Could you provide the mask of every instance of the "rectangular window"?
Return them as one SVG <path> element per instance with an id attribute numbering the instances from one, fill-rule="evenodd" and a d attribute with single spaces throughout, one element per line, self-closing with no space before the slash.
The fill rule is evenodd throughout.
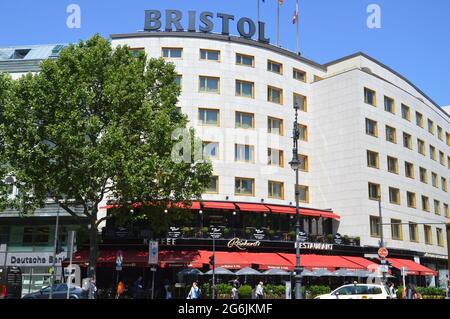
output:
<path id="1" fill-rule="evenodd" d="M 284 153 L 282 150 L 278 150 L 270 148 L 268 148 L 268 165 L 283 167 L 284 167 Z"/>
<path id="2" fill-rule="evenodd" d="M 206 189 L 206 193 L 211 194 L 217 194 L 219 193 L 219 189 L 218 184 L 219 186 L 218 180 L 218 176 L 213 176 L 211 179 L 211 180 Z"/>
<path id="3" fill-rule="evenodd" d="M 236 89 L 235 93 L 237 97 L 238 96 L 250 98 L 254 98 L 254 83 L 252 82 L 244 81 L 240 80 L 236 80 Z"/>
<path id="4" fill-rule="evenodd" d="M 220 94 L 220 78 L 217 77 L 201 76 L 199 78 L 199 90 L 200 92 L 213 93 Z"/>
<path id="5" fill-rule="evenodd" d="M 449 205 L 447 204 L 442 205 L 444 206 L 444 211 L 446 218 L 450 218 L 450 212 Z"/>
<path id="6" fill-rule="evenodd" d="M 386 125 L 386 139 L 387 141 L 395 144 L 396 142 L 396 129 L 392 127 Z"/>
<path id="7" fill-rule="evenodd" d="M 367 150 L 367 166 L 373 168 L 379 168 L 379 154 L 375 152 Z"/>
<path id="8" fill-rule="evenodd" d="M 427 184 L 428 182 L 428 177 L 427 170 L 424 168 L 420 167 L 419 169 L 420 177 L 420 181 L 423 183 Z"/>
<path id="9" fill-rule="evenodd" d="M 268 184 L 268 194 L 269 198 L 282 199 L 284 199 L 284 184 L 283 182 L 269 181 Z"/>
<path id="10" fill-rule="evenodd" d="M 414 169 L 414 165 L 412 163 L 406 162 L 405 163 L 405 175 L 406 177 L 414 179 L 415 178 Z"/>
<path id="11" fill-rule="evenodd" d="M 391 231 L 392 239 L 395 240 L 402 240 L 402 227 L 401 220 L 393 219 L 391 219 Z"/>
<path id="12" fill-rule="evenodd" d="M 432 235 L 432 231 L 431 226 L 425 225 L 424 226 L 425 242 L 427 245 L 431 245 L 433 244 Z"/>
<path id="13" fill-rule="evenodd" d="M 300 163 L 299 170 L 306 172 L 308 172 L 309 161 L 308 156 L 300 154 L 298 154 L 298 156 Z"/>
<path id="14" fill-rule="evenodd" d="M 378 137 L 378 129 L 377 122 L 366 118 L 366 134 L 374 137 Z"/>
<path id="15" fill-rule="evenodd" d="M 49 234 L 50 230 L 48 226 L 42 226 L 40 227 L 24 227 L 22 240 L 23 244 L 34 245 L 44 245 L 48 244 L 49 240 Z"/>
<path id="16" fill-rule="evenodd" d="M 300 111 L 307 112 L 307 97 L 302 95 L 295 93 L 293 95 L 293 103 L 294 108 L 297 107 Z"/>
<path id="17" fill-rule="evenodd" d="M 235 161 L 238 162 L 244 162 L 253 163 L 254 161 L 254 146 L 247 145 L 235 144 Z"/>
<path id="18" fill-rule="evenodd" d="M 255 66 L 255 60 L 254 56 L 241 54 L 237 53 L 236 56 L 236 64 L 239 65 L 253 67 Z"/>
<path id="19" fill-rule="evenodd" d="M 389 112 L 393 114 L 395 114 L 395 108 L 394 99 L 393 99 L 389 97 L 385 96 L 384 99 L 384 103 L 385 111 Z"/>
<path id="20" fill-rule="evenodd" d="M 450 156 L 447 156 L 447 164 L 449 170 L 450 168 Z"/>
<path id="21" fill-rule="evenodd" d="M 238 128 L 247 129 L 251 129 L 255 127 L 254 114 L 250 113 L 240 112 L 236 111 L 238 112 L 235 112 L 235 127 Z"/>
<path id="22" fill-rule="evenodd" d="M 204 158 L 209 159 L 218 159 L 219 157 L 219 144 L 216 142 L 203 141 L 203 154 Z"/>
<path id="23" fill-rule="evenodd" d="M 428 119 L 428 128 L 429 134 L 430 132 L 433 136 L 435 134 L 435 130 L 433 121 L 432 120 Z"/>
<path id="24" fill-rule="evenodd" d="M 390 187 L 389 188 L 389 197 L 390 203 L 400 205 L 400 190 L 396 188 Z"/>
<path id="25" fill-rule="evenodd" d="M 297 190 L 299 194 L 299 200 L 300 202 L 309 203 L 309 187 L 307 186 L 301 185 L 297 185 Z"/>
<path id="26" fill-rule="evenodd" d="M 246 196 L 254 196 L 255 192 L 254 193 L 255 187 L 255 180 L 251 178 L 244 178 L 236 177 L 235 180 L 235 195 Z"/>
<path id="27" fill-rule="evenodd" d="M 404 132 L 403 135 L 403 145 L 405 148 L 412 149 L 412 137 L 411 135 Z"/>
<path id="28" fill-rule="evenodd" d="M 441 185 L 442 189 L 444 192 L 448 192 L 448 189 L 447 182 L 446 178 L 442 177 L 441 178 Z"/>
<path id="29" fill-rule="evenodd" d="M 441 212 L 440 201 L 436 200 L 434 200 L 434 213 L 437 215 L 441 215 Z"/>
<path id="30" fill-rule="evenodd" d="M 376 92 L 370 89 L 366 88 L 364 88 L 364 91 L 365 103 L 375 106 L 376 106 Z"/>
<path id="31" fill-rule="evenodd" d="M 444 247 L 444 245 L 443 232 L 441 228 L 436 228 L 437 241 L 438 245 L 439 246 Z"/>
<path id="32" fill-rule="evenodd" d="M 417 139 L 418 148 L 418 152 L 423 155 L 425 155 L 425 142 L 419 139 Z"/>
<path id="33" fill-rule="evenodd" d="M 439 152 L 439 161 L 441 165 L 445 166 L 445 157 L 444 152 L 440 151 Z"/>
<path id="34" fill-rule="evenodd" d="M 370 228 L 371 236 L 374 237 L 378 238 L 381 237 L 381 231 L 380 218 L 377 216 L 370 216 Z"/>
<path id="35" fill-rule="evenodd" d="M 162 48 L 162 56 L 165 58 L 182 58 L 182 53 L 183 49 L 181 48 Z"/>
<path id="36" fill-rule="evenodd" d="M 432 186 L 436 188 L 438 188 L 438 175 L 436 173 L 432 172 L 431 174 L 432 178 Z"/>
<path id="37" fill-rule="evenodd" d="M 180 91 L 182 88 L 182 75 L 178 74 L 177 76 L 176 74 L 176 80 L 175 78 L 176 84 L 180 87 Z"/>
<path id="38" fill-rule="evenodd" d="M 308 128 L 307 126 L 302 124 L 298 124 L 299 134 L 300 135 L 299 138 L 301 141 L 308 141 Z"/>
<path id="39" fill-rule="evenodd" d="M 421 113 L 417 112 L 416 113 L 416 125 L 422 128 L 424 127 L 423 115 Z"/>
<path id="40" fill-rule="evenodd" d="M 220 60 L 220 51 L 216 50 L 200 49 L 200 59 L 203 60 L 215 61 L 219 62 Z"/>
<path id="41" fill-rule="evenodd" d="M 294 67 L 293 72 L 293 78 L 300 81 L 305 82 L 306 82 L 306 72 L 302 71 L 303 70 L 295 69 Z"/>
<path id="42" fill-rule="evenodd" d="M 213 109 L 199 108 L 198 116 L 199 122 L 200 125 L 209 126 L 220 126 L 220 111 L 216 109 Z"/>
<path id="43" fill-rule="evenodd" d="M 398 174 L 398 159 L 393 157 L 388 156 L 387 159 L 387 163 L 388 171 L 391 173 Z"/>
<path id="44" fill-rule="evenodd" d="M 408 121 L 410 121 L 410 107 L 409 107 L 405 105 L 403 103 L 401 108 L 402 110 L 402 118 Z"/>
<path id="45" fill-rule="evenodd" d="M 369 199 L 373 200 L 377 200 L 380 198 L 381 194 L 381 192 L 380 185 L 378 184 L 370 183 L 369 181 L 368 186 Z"/>
<path id="46" fill-rule="evenodd" d="M 422 210 L 427 212 L 431 211 L 430 210 L 429 198 L 426 196 L 422 195 L 421 199 L 422 201 Z"/>
<path id="47" fill-rule="evenodd" d="M 283 75 L 283 65 L 280 63 L 274 61 L 268 60 L 267 63 L 267 69 L 268 71 L 276 73 L 281 75 L 282 73 Z"/>
<path id="48" fill-rule="evenodd" d="M 447 133 L 446 131 L 446 143 L 449 147 L 450 145 L 450 133 Z"/>
<path id="49" fill-rule="evenodd" d="M 270 103 L 271 102 L 279 104 L 283 104 L 283 90 L 279 88 L 271 87 L 273 86 L 268 86 L 267 93 L 267 99 Z"/>
<path id="50" fill-rule="evenodd" d="M 439 140 L 443 141 L 443 131 L 442 127 L 438 126 L 437 127 L 438 136 Z"/>
<path id="51" fill-rule="evenodd" d="M 431 159 L 436 161 L 436 148 L 434 146 L 430 145 L 429 150 L 430 148 L 430 157 Z"/>
<path id="52" fill-rule="evenodd" d="M 416 208 L 416 194 L 411 192 L 407 192 L 407 206 L 411 208 Z"/>
<path id="53" fill-rule="evenodd" d="M 409 228 L 410 240 L 412 242 L 417 242 L 419 241 L 418 230 L 418 225 L 415 223 L 410 222 L 409 224 Z"/>
<path id="54" fill-rule="evenodd" d="M 281 119 L 270 117 L 268 117 L 268 133 L 280 135 L 280 136 L 284 135 L 284 129 L 283 120 Z"/>
<path id="55" fill-rule="evenodd" d="M 145 54 L 145 48 L 141 47 L 137 48 L 130 48 L 130 50 L 132 54 L 134 57 L 138 57 L 142 54 Z"/>

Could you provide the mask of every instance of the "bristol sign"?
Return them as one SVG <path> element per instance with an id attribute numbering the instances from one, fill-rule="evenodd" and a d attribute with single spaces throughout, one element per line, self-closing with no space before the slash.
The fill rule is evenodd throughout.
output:
<path id="1" fill-rule="evenodd" d="M 217 23 L 214 18 L 219 19 L 221 24 L 221 33 L 224 35 L 230 35 L 230 25 L 232 21 L 236 21 L 236 28 L 241 37 L 251 39 L 256 35 L 258 42 L 269 43 L 270 39 L 265 36 L 265 23 L 259 21 L 256 23 L 248 17 L 243 17 L 238 19 L 233 15 L 222 13 L 202 12 L 198 15 L 196 11 L 188 11 L 187 18 L 184 17 L 182 11 L 169 9 L 164 11 L 164 21 L 165 19 L 164 31 L 169 32 L 174 31 L 181 32 L 185 31 L 192 32 L 196 32 L 211 33 L 214 29 L 215 23 Z M 162 12 L 158 10 L 145 10 L 145 20 L 144 31 L 152 32 L 161 30 L 162 26 Z"/>

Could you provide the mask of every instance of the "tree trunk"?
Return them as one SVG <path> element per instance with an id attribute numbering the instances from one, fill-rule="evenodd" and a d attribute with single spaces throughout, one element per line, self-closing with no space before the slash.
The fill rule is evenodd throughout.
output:
<path id="1" fill-rule="evenodd" d="M 96 221 L 94 217 L 90 222 L 89 237 L 90 244 L 89 255 L 88 277 L 95 278 L 96 276 L 96 269 L 98 252 L 97 235 L 98 231 L 96 225 Z"/>

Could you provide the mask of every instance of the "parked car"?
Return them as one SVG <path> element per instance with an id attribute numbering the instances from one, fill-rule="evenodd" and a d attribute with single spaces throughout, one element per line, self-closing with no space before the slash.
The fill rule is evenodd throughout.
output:
<path id="1" fill-rule="evenodd" d="M 68 286 L 64 283 L 62 284 L 55 284 L 53 287 L 53 292 L 52 299 L 67 299 L 67 294 Z M 50 285 L 36 292 L 25 295 L 22 299 L 49 299 L 50 291 Z M 69 299 L 88 299 L 88 291 L 84 290 L 79 287 L 70 287 Z"/>
<path id="2" fill-rule="evenodd" d="M 393 296 L 391 295 L 389 290 L 387 286 L 376 284 L 348 284 L 340 287 L 328 294 L 321 295 L 316 297 L 315 299 L 393 299 Z"/>

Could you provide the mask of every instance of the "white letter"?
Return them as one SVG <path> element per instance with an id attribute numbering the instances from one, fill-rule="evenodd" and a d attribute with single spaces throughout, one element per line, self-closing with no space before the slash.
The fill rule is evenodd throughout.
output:
<path id="1" fill-rule="evenodd" d="M 381 8 L 379 5 L 375 4 L 370 4 L 367 8 L 367 13 L 371 13 L 367 19 L 367 27 L 370 29 L 376 29 L 374 28 L 380 29 L 381 27 Z"/>
<path id="2" fill-rule="evenodd" d="M 70 29 L 81 28 L 81 10 L 79 5 L 75 4 L 70 4 L 67 8 L 66 12 L 70 14 L 67 19 L 66 23 L 68 28 Z"/>

